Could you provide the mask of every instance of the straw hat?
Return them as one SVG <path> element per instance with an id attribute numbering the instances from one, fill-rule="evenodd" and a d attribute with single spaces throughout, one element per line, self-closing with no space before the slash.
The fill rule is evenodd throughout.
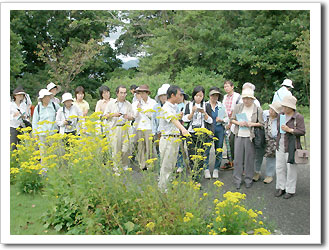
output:
<path id="1" fill-rule="evenodd" d="M 277 102 L 274 102 L 268 106 L 273 109 L 277 114 L 281 113 L 282 106 L 280 102 L 278 100 Z"/>
<path id="2" fill-rule="evenodd" d="M 64 93 L 62 96 L 62 103 L 63 103 L 68 100 L 72 100 L 73 102 L 73 98 L 71 93 Z"/>
<path id="3" fill-rule="evenodd" d="M 57 88 L 57 92 L 60 92 L 61 90 L 61 86 L 57 85 L 52 82 L 50 82 L 47 86 L 47 90 L 49 91 L 54 88 L 56 87 Z"/>
<path id="4" fill-rule="evenodd" d="M 46 96 L 50 96 L 53 94 L 46 89 L 41 89 L 39 92 L 39 97 L 38 98 L 39 100 L 45 97 Z"/>
<path id="5" fill-rule="evenodd" d="M 249 88 L 246 88 L 242 90 L 241 98 L 245 98 L 250 97 L 248 98 L 256 99 L 254 96 L 254 92 L 253 90 Z"/>
<path id="6" fill-rule="evenodd" d="M 281 104 L 283 106 L 291 108 L 295 110 L 296 110 L 296 106 L 297 100 L 294 96 L 285 96 L 282 101 Z"/>
<path id="7" fill-rule="evenodd" d="M 149 86 L 145 84 L 140 86 L 135 90 L 138 92 L 146 92 L 150 93 Z"/>
<path id="8" fill-rule="evenodd" d="M 292 84 L 292 81 L 289 79 L 285 79 L 281 85 L 282 86 L 286 86 L 292 88 L 294 88 Z"/>

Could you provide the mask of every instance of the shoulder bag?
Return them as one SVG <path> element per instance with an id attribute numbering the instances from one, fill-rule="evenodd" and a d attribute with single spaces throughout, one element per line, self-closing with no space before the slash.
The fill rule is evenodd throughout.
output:
<path id="1" fill-rule="evenodd" d="M 305 149 L 297 149 L 297 139 L 296 141 L 296 145 L 295 158 L 295 163 L 298 164 L 308 164 L 309 162 L 309 150 L 307 150 L 307 147 L 306 138 L 304 134 L 303 138 L 304 136 Z M 296 128 L 296 120 L 295 118 L 294 124 L 295 130 Z"/>
<path id="2" fill-rule="evenodd" d="M 265 146 L 265 129 L 264 131 L 263 127 L 254 127 L 254 131 L 255 137 L 253 140 L 255 148 L 257 149 L 264 148 Z M 258 106 L 257 109 L 257 118 L 256 122 L 258 122 Z"/>

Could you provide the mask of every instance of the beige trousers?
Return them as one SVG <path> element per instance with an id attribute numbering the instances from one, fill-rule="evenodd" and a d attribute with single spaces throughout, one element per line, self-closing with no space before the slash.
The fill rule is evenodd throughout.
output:
<path id="1" fill-rule="evenodd" d="M 153 132 L 150 130 L 141 131 L 143 130 L 137 130 L 137 138 L 138 147 L 137 158 L 141 169 L 145 168 L 146 165 L 146 161 L 149 159 L 156 157 L 156 156 L 153 151 L 152 142 L 149 138 Z M 145 140 L 140 140 L 142 138 Z"/>
<path id="2" fill-rule="evenodd" d="M 123 167 L 128 166 L 129 160 L 128 161 L 129 151 L 129 136 L 128 129 L 123 130 L 123 126 L 117 126 L 113 128 L 112 136 L 110 136 L 111 142 L 112 152 L 112 156 L 114 163 L 115 167 Z"/>
<path id="3" fill-rule="evenodd" d="M 160 164 L 161 168 L 160 169 L 159 188 L 163 190 L 166 189 L 166 188 L 169 178 L 173 171 L 176 165 L 179 148 L 179 143 L 175 141 L 179 138 L 175 137 L 167 138 L 161 137 L 159 146 L 160 154 Z"/>

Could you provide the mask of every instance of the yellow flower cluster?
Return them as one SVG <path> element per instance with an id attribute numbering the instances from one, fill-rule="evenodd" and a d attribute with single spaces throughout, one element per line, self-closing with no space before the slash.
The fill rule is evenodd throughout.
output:
<path id="1" fill-rule="evenodd" d="M 203 145 L 207 147 L 211 147 L 212 145 L 212 143 L 203 143 Z"/>
<path id="2" fill-rule="evenodd" d="M 254 235 L 270 235 L 271 233 L 267 230 L 264 228 L 258 228 L 254 230 Z"/>
<path id="3" fill-rule="evenodd" d="M 209 135 L 213 135 L 213 132 L 205 128 L 195 128 L 194 131 L 198 133 L 198 135 L 206 134 Z"/>
<path id="4" fill-rule="evenodd" d="M 154 164 L 152 163 L 158 159 L 159 158 L 152 158 L 148 160 L 147 159 L 146 164 Z"/>
<path id="5" fill-rule="evenodd" d="M 219 153 L 223 152 L 223 149 L 222 148 L 218 148 L 215 150 Z"/>
<path id="6" fill-rule="evenodd" d="M 213 183 L 213 184 L 217 186 L 218 187 L 220 187 L 224 185 L 224 183 L 218 180 Z"/>
<path id="7" fill-rule="evenodd" d="M 199 155 L 191 155 L 190 157 L 192 161 L 197 160 L 203 160 L 204 159 L 203 156 Z"/>
<path id="8" fill-rule="evenodd" d="M 192 213 L 188 212 L 187 211 L 183 220 L 185 223 L 188 222 L 194 217 Z"/>
<path id="9" fill-rule="evenodd" d="M 246 195 L 244 194 L 242 194 L 238 192 L 229 192 L 231 191 L 227 192 L 222 196 L 228 201 L 230 201 L 234 203 L 238 203 L 241 199 L 245 199 Z"/>

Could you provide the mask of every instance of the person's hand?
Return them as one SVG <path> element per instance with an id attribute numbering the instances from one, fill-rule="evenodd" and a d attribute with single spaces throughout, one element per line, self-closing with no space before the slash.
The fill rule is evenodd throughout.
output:
<path id="1" fill-rule="evenodd" d="M 248 122 L 248 127 L 252 127 L 253 125 L 253 123 L 252 122 Z"/>
<path id="2" fill-rule="evenodd" d="M 192 108 L 192 113 L 195 113 L 197 109 L 198 108 L 194 105 Z"/>
<path id="3" fill-rule="evenodd" d="M 242 122 L 238 122 L 238 125 L 244 127 L 248 127 L 248 122 L 244 121 L 240 121 Z"/>
<path id="4" fill-rule="evenodd" d="M 230 123 L 226 126 L 226 130 L 229 130 L 230 129 L 232 124 Z"/>
<path id="5" fill-rule="evenodd" d="M 203 108 L 199 108 L 198 111 L 203 114 L 205 113 L 204 109 Z"/>
<path id="6" fill-rule="evenodd" d="M 20 113 L 18 111 L 14 113 L 14 117 L 20 116 L 19 115 Z"/>
<path id="7" fill-rule="evenodd" d="M 182 119 L 183 115 L 183 112 L 180 112 L 178 116 L 179 119 Z"/>
<path id="8" fill-rule="evenodd" d="M 191 136 L 189 132 L 184 128 L 182 130 L 182 135 L 185 136 Z"/>
<path id="9" fill-rule="evenodd" d="M 287 125 L 283 125 L 282 124 L 281 129 L 286 132 L 291 133 L 293 132 L 293 129 L 288 127 Z"/>
<path id="10" fill-rule="evenodd" d="M 224 121 L 218 117 L 216 117 L 216 122 L 218 122 L 219 123 Z"/>
<path id="11" fill-rule="evenodd" d="M 121 113 L 115 113 L 114 112 L 113 117 L 120 117 L 121 115 Z"/>
<path id="12" fill-rule="evenodd" d="M 64 122 L 64 125 L 68 125 L 68 121 L 66 119 Z"/>

